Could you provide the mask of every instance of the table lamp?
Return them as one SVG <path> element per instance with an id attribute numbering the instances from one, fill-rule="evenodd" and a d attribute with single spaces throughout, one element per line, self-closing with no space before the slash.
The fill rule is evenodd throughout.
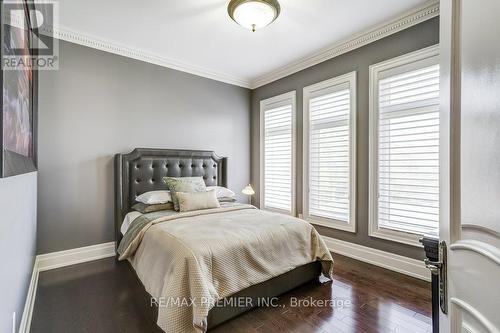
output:
<path id="1" fill-rule="evenodd" d="M 255 192 L 250 184 L 248 184 L 241 192 L 249 197 L 249 202 L 251 205 L 251 195 L 252 197 L 255 193 Z"/>

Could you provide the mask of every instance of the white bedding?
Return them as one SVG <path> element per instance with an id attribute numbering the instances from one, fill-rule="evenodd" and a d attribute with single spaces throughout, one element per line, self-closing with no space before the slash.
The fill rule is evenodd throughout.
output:
<path id="1" fill-rule="evenodd" d="M 124 219 L 120 230 L 123 236 L 125 234 L 134 220 L 138 217 L 142 215 L 141 213 L 136 211 L 132 211 L 127 214 Z"/>

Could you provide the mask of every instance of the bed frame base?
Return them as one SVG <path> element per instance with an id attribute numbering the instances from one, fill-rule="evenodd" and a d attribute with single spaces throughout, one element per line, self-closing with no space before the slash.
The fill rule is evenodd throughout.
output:
<path id="1" fill-rule="evenodd" d="M 321 266 L 320 262 L 314 262 L 297 268 L 291 271 L 256 285 L 247 288 L 225 299 L 228 304 L 238 304 L 237 299 L 241 297 L 251 299 L 250 306 L 244 307 L 229 306 L 231 307 L 216 306 L 209 312 L 208 319 L 208 328 L 210 329 L 238 316 L 253 308 L 263 300 L 279 296 L 306 283 L 318 278 L 321 273 Z M 235 298 L 234 302 L 230 301 Z"/>
<path id="2" fill-rule="evenodd" d="M 208 318 L 208 328 L 211 329 L 228 321 L 254 308 L 264 300 L 267 300 L 281 295 L 304 284 L 318 279 L 321 273 L 321 262 L 313 262 L 308 264 L 298 267 L 293 270 L 271 279 L 245 289 L 219 302 L 218 306 L 214 307 L 209 313 Z M 147 316 L 155 322 L 158 315 L 158 308 L 152 304 L 150 295 L 143 289 L 143 298 Z M 227 304 L 236 305 L 240 305 L 237 300 L 244 297 L 246 303 L 250 306 L 227 306 Z M 129 262 L 130 268 L 135 272 L 132 267 Z M 274 302 L 268 306 L 271 306 L 277 302 Z M 221 305 L 226 304 L 226 306 Z"/>

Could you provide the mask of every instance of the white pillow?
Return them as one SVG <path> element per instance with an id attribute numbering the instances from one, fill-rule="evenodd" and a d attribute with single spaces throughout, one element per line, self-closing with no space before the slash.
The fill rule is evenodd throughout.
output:
<path id="1" fill-rule="evenodd" d="M 217 198 L 221 198 L 226 197 L 232 198 L 235 197 L 236 193 L 231 190 L 225 187 L 219 186 L 209 186 L 208 185 L 207 190 L 215 190 Z"/>
<path id="2" fill-rule="evenodd" d="M 216 196 L 216 190 L 210 190 L 205 192 L 194 192 L 190 193 L 182 192 L 176 192 L 179 203 L 180 212 L 186 212 L 190 211 L 206 209 L 215 208 L 220 208 L 220 204 Z"/>
<path id="3" fill-rule="evenodd" d="M 163 204 L 168 202 L 172 202 L 172 198 L 169 190 L 159 190 L 157 191 L 150 191 L 142 194 L 138 196 L 135 200 L 142 203 L 150 205 L 153 204 Z"/>

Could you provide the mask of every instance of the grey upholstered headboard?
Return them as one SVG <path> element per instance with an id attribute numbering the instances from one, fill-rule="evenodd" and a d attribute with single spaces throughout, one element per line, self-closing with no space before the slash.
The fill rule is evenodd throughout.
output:
<path id="1" fill-rule="evenodd" d="M 120 230 L 124 217 L 131 209 L 137 196 L 148 191 L 166 189 L 163 177 L 169 176 L 174 177 L 186 177 L 199 176 L 203 177 L 207 186 L 216 185 L 227 186 L 227 158 L 220 157 L 211 151 L 178 150 L 138 148 L 127 154 L 115 154 L 115 236 L 117 245 L 122 237 Z"/>

